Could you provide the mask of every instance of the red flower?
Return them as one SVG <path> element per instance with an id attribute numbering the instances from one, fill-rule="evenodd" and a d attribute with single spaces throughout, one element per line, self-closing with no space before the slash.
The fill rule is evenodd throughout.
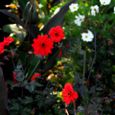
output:
<path id="1" fill-rule="evenodd" d="M 66 83 L 63 90 L 62 89 L 62 93 L 63 101 L 68 105 L 72 102 L 76 101 L 74 100 L 78 98 L 78 93 L 76 91 L 75 92 L 71 83 Z"/>
<path id="2" fill-rule="evenodd" d="M 64 39 L 64 35 L 65 37 L 64 32 L 64 31 L 61 26 L 57 26 L 52 28 L 51 28 L 48 33 L 50 37 L 53 41 L 54 42 L 58 43 L 59 42 L 63 39 Z"/>
<path id="3" fill-rule="evenodd" d="M 4 44 L 4 45 L 8 46 L 10 44 L 15 41 L 14 40 L 12 37 L 8 36 L 9 37 L 4 37 L 4 42 L 3 40 Z"/>
<path id="4" fill-rule="evenodd" d="M 41 76 L 41 74 L 39 73 L 34 73 L 32 77 L 31 76 L 31 81 L 35 81 L 37 78 Z"/>
<path id="5" fill-rule="evenodd" d="M 2 42 L 0 42 L 0 53 L 1 55 L 4 51 L 4 43 Z"/>
<path id="6" fill-rule="evenodd" d="M 37 55 L 46 56 L 51 53 L 51 52 L 53 48 L 53 43 L 51 39 L 49 39 L 47 35 L 38 35 L 37 38 L 36 38 L 33 40 L 34 44 L 33 42 L 32 46 L 34 50 L 34 54 Z"/>

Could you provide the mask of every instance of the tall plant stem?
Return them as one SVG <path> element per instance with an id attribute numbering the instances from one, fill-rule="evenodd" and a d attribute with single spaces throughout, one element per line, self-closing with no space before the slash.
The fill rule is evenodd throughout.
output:
<path id="1" fill-rule="evenodd" d="M 86 65 L 86 51 L 84 51 L 84 56 L 83 69 L 83 80 L 85 77 Z"/>
<path id="2" fill-rule="evenodd" d="M 76 112 L 77 114 L 76 109 L 76 105 L 75 101 L 73 102 L 74 108 L 74 115 L 77 115 Z"/>
<path id="3" fill-rule="evenodd" d="M 28 78 L 29 80 L 30 78 L 37 68 L 38 66 L 40 61 L 38 61 L 30 74 Z"/>

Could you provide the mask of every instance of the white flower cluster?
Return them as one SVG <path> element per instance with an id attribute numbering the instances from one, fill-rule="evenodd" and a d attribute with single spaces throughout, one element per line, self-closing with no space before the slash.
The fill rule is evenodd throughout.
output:
<path id="1" fill-rule="evenodd" d="M 81 37 L 83 38 L 81 38 L 83 41 L 90 42 L 92 41 L 94 37 L 93 33 L 89 30 L 87 32 L 81 33 Z M 77 26 L 81 26 L 82 23 L 85 19 L 85 15 L 84 15 L 79 14 L 75 16 L 75 18 L 74 22 Z M 90 7 L 90 13 L 92 16 L 96 16 L 99 12 L 99 6 L 98 5 L 94 5 Z M 76 3 L 72 3 L 69 7 L 70 11 L 73 12 L 77 11 L 79 9 L 79 5 Z M 100 4 L 104 6 L 109 5 L 111 2 L 111 0 L 99 0 Z M 113 9 L 113 13 L 115 14 L 115 6 Z"/>
<path id="2" fill-rule="evenodd" d="M 79 14 L 75 16 L 75 18 L 74 22 L 77 26 L 81 26 L 81 23 L 84 21 L 85 17 L 84 15 Z M 72 3 L 69 7 L 71 12 L 74 12 L 78 10 L 79 9 L 79 5 L 76 3 Z"/>

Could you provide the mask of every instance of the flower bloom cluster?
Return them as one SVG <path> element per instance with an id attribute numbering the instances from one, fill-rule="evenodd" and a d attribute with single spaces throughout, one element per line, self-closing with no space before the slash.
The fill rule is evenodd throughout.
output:
<path id="1" fill-rule="evenodd" d="M 4 53 L 4 50 L 5 46 L 9 46 L 14 40 L 12 37 L 8 36 L 9 37 L 4 37 L 4 39 L 1 43 L 0 41 L 0 54 Z"/>
<path id="2" fill-rule="evenodd" d="M 57 27 L 53 27 L 49 30 L 48 35 L 38 35 L 37 38 L 34 39 L 33 42 L 32 46 L 34 50 L 34 54 L 36 55 L 47 56 L 47 55 L 52 53 L 52 51 L 54 43 L 58 43 L 61 42 L 62 39 L 64 39 L 65 34 L 64 36 L 64 31 L 61 26 L 55 26 Z"/>
<path id="3" fill-rule="evenodd" d="M 71 83 L 66 83 L 62 91 L 62 93 L 63 101 L 68 105 L 72 102 L 74 102 L 77 98 L 78 100 L 78 96 L 79 97 L 77 92 L 73 89 L 73 87 Z"/>

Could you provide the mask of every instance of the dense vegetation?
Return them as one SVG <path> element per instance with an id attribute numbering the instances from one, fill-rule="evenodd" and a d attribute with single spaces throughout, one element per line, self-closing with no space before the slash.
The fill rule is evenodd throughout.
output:
<path id="1" fill-rule="evenodd" d="M 65 115 L 114 115 L 115 113 L 115 66 L 114 62 L 115 52 L 114 48 L 115 34 L 115 0 L 2 0 L 0 3 L 0 115 Z"/>

